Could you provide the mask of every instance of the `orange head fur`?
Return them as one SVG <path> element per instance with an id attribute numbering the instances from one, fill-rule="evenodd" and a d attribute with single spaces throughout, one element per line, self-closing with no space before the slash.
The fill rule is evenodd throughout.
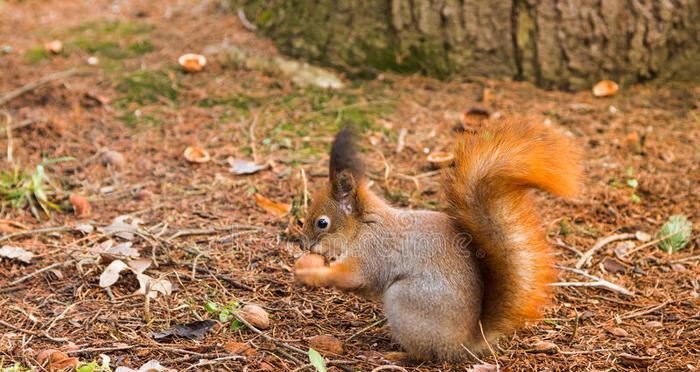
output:
<path id="1" fill-rule="evenodd" d="M 357 233 L 360 221 L 363 214 L 365 195 L 367 191 L 361 162 L 357 155 L 354 144 L 354 133 L 346 127 L 338 133 L 335 139 L 331 150 L 331 154 L 328 184 L 314 194 L 310 208 L 306 217 L 303 229 L 303 237 L 305 246 L 314 252 L 329 257 L 337 257 L 342 255 L 347 244 Z"/>

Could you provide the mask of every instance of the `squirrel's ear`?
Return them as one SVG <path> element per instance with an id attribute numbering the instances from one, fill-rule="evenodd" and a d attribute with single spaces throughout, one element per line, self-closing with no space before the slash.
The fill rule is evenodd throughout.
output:
<path id="1" fill-rule="evenodd" d="M 358 210 L 357 195 L 357 184 L 354 177 L 350 171 L 345 170 L 334 174 L 331 177 L 331 190 L 333 198 L 338 202 L 340 207 L 346 214 L 350 214 Z"/>
<path id="2" fill-rule="evenodd" d="M 359 212 L 358 194 L 357 189 L 363 178 L 363 165 L 357 154 L 355 143 L 355 133 L 348 127 L 344 127 L 336 136 L 331 149 L 329 171 L 332 196 L 338 202 L 345 213 L 348 214 L 355 212 Z"/>

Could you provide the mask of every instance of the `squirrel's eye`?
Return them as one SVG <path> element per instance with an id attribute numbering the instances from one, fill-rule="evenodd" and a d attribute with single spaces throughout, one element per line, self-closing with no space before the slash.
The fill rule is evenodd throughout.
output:
<path id="1" fill-rule="evenodd" d="M 323 230 L 327 229 L 330 225 L 330 221 L 328 217 L 326 216 L 322 216 L 317 220 L 316 224 L 318 228 Z"/>

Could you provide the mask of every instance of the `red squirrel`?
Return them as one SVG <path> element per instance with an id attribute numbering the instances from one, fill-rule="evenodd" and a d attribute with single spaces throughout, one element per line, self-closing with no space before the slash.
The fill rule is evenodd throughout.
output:
<path id="1" fill-rule="evenodd" d="M 344 128 L 337 135 L 331 148 L 329 182 L 313 196 L 303 229 L 304 242 L 313 253 L 301 257 L 295 264 L 295 279 L 308 286 L 328 286 L 381 299 L 393 337 L 406 351 L 396 358 L 418 360 L 462 360 L 469 355 L 482 353 L 502 335 L 512 332 L 526 321 L 540 318 L 542 307 L 548 303 L 549 284 L 555 279 L 553 262 L 542 224 L 535 211 L 531 189 L 538 188 L 566 198 L 577 195 L 581 179 L 580 151 L 570 140 L 550 127 L 514 121 L 504 121 L 484 128 L 474 134 L 459 134 L 454 152 L 456 162 L 443 173 L 443 185 L 448 207 L 443 212 L 398 209 L 390 206 L 370 189 L 354 144 L 352 131 Z M 324 257 L 336 259 L 328 265 Z"/>

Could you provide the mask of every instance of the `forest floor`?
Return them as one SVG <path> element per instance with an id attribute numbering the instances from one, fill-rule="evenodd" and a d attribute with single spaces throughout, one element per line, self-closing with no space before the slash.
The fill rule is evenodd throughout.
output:
<path id="1" fill-rule="evenodd" d="M 540 90 L 526 83 L 474 79 L 446 82 L 420 77 L 385 74 L 374 80 L 345 81 L 345 88 L 334 90 L 297 86 L 290 78 L 263 63 L 236 63 L 208 46 L 225 45 L 257 56 L 257 61 L 273 61 L 276 49 L 244 28 L 234 10 L 222 10 L 215 1 L 0 1 L 0 98 L 0 129 L 2 209 L 0 246 L 21 248 L 34 254 L 27 262 L 0 257 L 0 367 L 39 367 L 40 351 L 55 349 L 53 365 L 82 363 L 84 371 L 100 369 L 87 363 L 109 357 L 112 365 L 137 368 L 152 359 L 177 370 L 313 370 L 306 352 L 315 335 L 329 335 L 341 341 L 344 351 L 336 355 L 318 346 L 330 370 L 371 370 L 390 363 L 383 356 L 401 347 L 392 341 L 379 304 L 334 290 L 304 288 L 295 283 L 291 267 L 302 252 L 295 237 L 304 191 L 317 189 L 327 176 L 328 147 L 336 130 L 347 120 L 362 128 L 361 144 L 375 190 L 395 205 L 408 208 L 442 209 L 438 172 L 429 168 L 425 151 L 450 150 L 457 128 L 475 129 L 486 121 L 517 116 L 548 123 L 570 133 L 585 150 L 585 195 L 571 202 L 537 194 L 548 236 L 560 266 L 571 268 L 599 239 L 624 234 L 593 253 L 583 270 L 632 292 L 626 295 L 606 288 L 559 286 L 543 320 L 504 338 L 484 360 L 508 370 L 698 370 L 700 366 L 700 155 L 700 87 L 680 83 L 624 86 L 615 97 L 596 98 L 588 91 L 569 93 Z M 683 250 L 669 255 L 653 243 L 661 227 L 673 215 L 683 215 L 696 224 L 694 236 Z M 155 293 L 152 299 L 137 293 L 139 281 L 125 270 L 115 283 L 106 283 L 105 268 L 116 259 L 149 266 L 141 281 L 170 295 Z M 231 313 L 248 302 L 259 304 L 269 313 L 270 326 L 259 333 L 239 323 Z M 184 73 L 177 65 L 177 57 L 186 52 L 206 53 L 210 61 L 201 73 Z M 153 333 L 206 318 L 199 338 L 165 337 Z M 476 363 L 433 363 L 402 365 L 407 370 L 467 370 Z M 271 165 L 251 175 L 236 175 L 230 170 L 232 158 Z M 189 146 L 203 147 L 212 155 L 209 162 L 197 164 L 186 161 L 182 152 Z M 43 195 L 59 209 L 31 211 L 27 203 Z M 559 282 L 589 282 L 593 280 L 565 269 L 559 272 Z M 64 43 L 61 53 L 48 53 L 42 45 L 56 38 Z M 462 113 L 476 106 L 488 111 L 489 119 Z M 274 213 L 291 204 L 291 214 Z M 26 85 L 19 95 L 7 94 Z"/>

